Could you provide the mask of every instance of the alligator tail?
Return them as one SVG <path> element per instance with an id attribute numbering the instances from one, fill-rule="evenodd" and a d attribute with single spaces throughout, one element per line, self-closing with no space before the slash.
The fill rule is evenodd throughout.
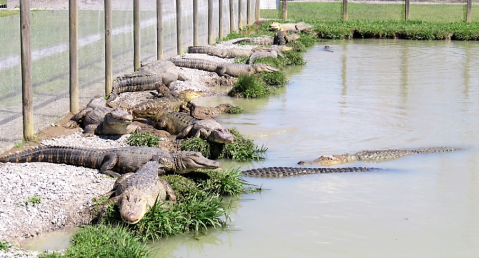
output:
<path id="1" fill-rule="evenodd" d="M 326 173 L 331 173 L 354 172 L 362 172 L 379 171 L 384 170 L 379 168 L 363 167 L 353 167 L 331 168 L 326 168 L 322 167 L 318 168 L 312 168 L 290 167 L 268 167 L 264 168 L 260 168 L 243 171 L 240 173 L 244 176 L 249 177 L 257 177 L 266 178 L 271 177 L 275 178 L 282 177 L 295 176 L 311 174 Z"/>
<path id="2" fill-rule="evenodd" d="M 104 157 L 105 151 L 92 149 L 67 147 L 59 147 L 42 146 L 31 149 L 21 152 L 6 156 L 0 158 L 0 162 L 4 163 L 8 162 L 15 163 L 39 162 L 62 163 L 72 165 L 83 166 L 93 168 L 100 168 Z"/>

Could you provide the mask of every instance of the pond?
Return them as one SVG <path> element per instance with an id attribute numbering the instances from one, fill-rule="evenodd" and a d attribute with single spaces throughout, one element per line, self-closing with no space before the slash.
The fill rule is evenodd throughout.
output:
<path id="1" fill-rule="evenodd" d="M 382 40 L 354 40 L 350 41 L 325 41 L 309 50 L 304 57 L 308 64 L 291 70 L 289 83 L 274 96 L 260 100 L 246 100 L 221 97 L 198 100 L 199 104 L 213 106 L 222 103 L 231 103 L 243 107 L 245 111 L 242 115 L 226 115 L 219 118 L 226 127 L 235 127 L 258 144 L 269 147 L 265 161 L 246 164 L 224 164 L 243 168 L 275 166 L 295 166 L 299 160 L 312 160 L 322 155 L 348 153 L 371 149 L 428 147 L 444 146 L 461 147 L 460 151 L 435 154 L 421 154 L 383 163 L 355 163 L 342 166 L 367 166 L 385 168 L 382 172 L 321 174 L 278 179 L 245 178 L 250 182 L 268 190 L 258 193 L 245 195 L 232 204 L 234 222 L 226 229 L 213 230 L 194 236 L 173 237 L 153 245 L 157 257 L 450 257 L 478 257 L 479 251 L 479 149 L 479 46 L 477 42 Z M 323 51 L 324 45 L 330 45 L 333 52 Z"/>
<path id="2" fill-rule="evenodd" d="M 299 160 L 312 160 L 322 155 L 348 153 L 372 149 L 429 147 L 443 146 L 460 147 L 460 151 L 434 154 L 420 154 L 382 163 L 357 162 L 340 166 L 366 166 L 384 168 L 383 172 L 320 174 L 277 179 L 246 178 L 247 181 L 264 189 L 261 193 L 247 194 L 231 201 L 233 222 L 225 229 L 211 229 L 193 236 L 189 235 L 168 238 L 151 244 L 156 257 L 479 257 L 479 149 L 479 42 L 382 40 L 354 40 L 349 41 L 326 41 L 308 50 L 305 55 L 306 65 L 289 69 L 289 83 L 272 97 L 258 100 L 217 97 L 197 100 L 198 104 L 212 106 L 222 103 L 230 103 L 240 106 L 246 111 L 242 114 L 220 116 L 220 122 L 228 128 L 235 127 L 247 137 L 268 148 L 266 160 L 249 163 L 235 163 L 221 162 L 223 167 L 240 167 L 297 166 Z M 324 45 L 330 45 L 333 52 L 323 51 Z"/>

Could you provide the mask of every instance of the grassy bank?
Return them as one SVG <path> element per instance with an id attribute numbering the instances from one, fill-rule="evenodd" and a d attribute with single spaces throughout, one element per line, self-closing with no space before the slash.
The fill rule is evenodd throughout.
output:
<path id="1" fill-rule="evenodd" d="M 473 5 L 472 23 L 465 23 L 466 5 L 436 4 L 413 4 L 410 8 L 410 21 L 404 21 L 404 4 L 378 4 L 352 3 L 348 4 L 348 22 L 342 22 L 342 3 L 288 3 L 288 18 L 294 20 L 303 20 L 315 25 L 315 30 L 320 38 L 338 39 L 359 38 L 395 38 L 419 40 L 442 40 L 446 39 L 461 40 L 479 40 L 479 5 Z M 278 19 L 282 11 L 274 10 L 262 10 L 261 14 L 263 18 Z"/>
<path id="2" fill-rule="evenodd" d="M 446 23 L 463 22 L 466 18 L 466 4 L 410 4 L 410 20 L 438 23 Z M 300 3 L 288 2 L 288 19 L 310 21 L 342 21 L 343 17 L 342 6 L 341 2 L 332 3 L 330 2 L 308 2 Z M 348 3 L 348 21 L 366 20 L 371 21 L 404 21 L 404 4 L 388 4 Z M 282 19 L 282 10 L 261 10 L 261 17 L 271 19 Z M 472 5 L 472 22 L 479 22 L 479 4 Z"/>

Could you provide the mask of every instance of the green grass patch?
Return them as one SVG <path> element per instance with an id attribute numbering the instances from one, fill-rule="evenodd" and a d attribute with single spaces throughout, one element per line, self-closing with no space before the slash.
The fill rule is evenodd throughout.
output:
<path id="1" fill-rule="evenodd" d="M 243 108 L 236 106 L 232 106 L 228 111 L 229 114 L 240 114 L 244 112 Z"/>
<path id="2" fill-rule="evenodd" d="M 146 244 L 141 242 L 139 237 L 134 236 L 128 229 L 128 227 L 107 225 L 98 225 L 94 226 L 85 226 L 83 230 L 75 232 L 71 240 L 72 245 L 69 247 L 64 256 L 67 257 L 144 257 L 149 257 L 150 253 L 146 247 Z M 58 256 L 43 256 L 46 257 L 60 257 Z"/>
<path id="3" fill-rule="evenodd" d="M 234 87 L 228 92 L 229 97 L 230 96 L 248 98 L 261 98 L 267 96 L 271 93 L 270 87 L 261 80 L 258 80 L 258 76 L 254 74 L 253 75 L 243 76 L 238 77 L 238 80 L 234 83 Z"/>
<path id="4" fill-rule="evenodd" d="M 5 251 L 9 249 L 11 245 L 11 244 L 1 239 L 0 240 L 0 251 Z"/>
<path id="5" fill-rule="evenodd" d="M 200 138 L 189 139 L 182 142 L 181 147 L 182 150 L 193 151 L 201 152 L 203 156 L 212 159 L 230 159 L 238 161 L 242 161 L 259 160 L 264 159 L 264 154 L 267 150 L 267 148 L 263 146 L 258 148 L 251 139 L 247 139 L 242 136 L 236 128 L 232 128 L 228 130 L 234 136 L 234 142 L 224 144 L 212 143 L 204 139 Z"/>
<path id="6" fill-rule="evenodd" d="M 343 17 L 342 6 L 342 2 L 307 2 L 301 3 L 288 3 L 288 19 L 294 20 L 315 21 L 327 22 L 336 21 L 342 21 Z M 463 22 L 466 18 L 466 5 L 454 4 L 416 4 L 412 3 L 410 6 L 410 20 L 441 23 L 446 23 Z M 405 8 L 404 4 L 389 4 L 367 3 L 348 3 L 348 21 L 364 20 L 371 21 L 403 21 L 405 16 Z M 261 17 L 271 19 L 282 19 L 282 9 L 279 10 L 261 10 Z M 472 8 L 472 21 L 475 22 L 479 21 L 479 16 L 477 13 L 479 6 L 475 3 Z"/>
<path id="7" fill-rule="evenodd" d="M 20 11 L 18 10 L 0 10 L 0 17 L 6 17 L 16 15 L 20 13 Z M 1 2 L 0 4 L 1 6 Z"/>
<path id="8" fill-rule="evenodd" d="M 41 197 L 39 196 L 32 196 L 27 199 L 28 200 L 23 201 L 23 203 L 26 207 L 27 206 L 30 204 L 33 204 L 31 205 L 35 206 L 41 202 Z"/>
<path id="9" fill-rule="evenodd" d="M 134 132 L 128 137 L 127 142 L 129 145 L 134 146 L 158 147 L 158 145 L 161 140 L 158 136 L 145 132 Z"/>

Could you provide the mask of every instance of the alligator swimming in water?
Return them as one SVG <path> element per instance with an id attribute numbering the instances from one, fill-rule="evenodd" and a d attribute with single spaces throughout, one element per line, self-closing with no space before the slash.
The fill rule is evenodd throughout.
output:
<path id="1" fill-rule="evenodd" d="M 134 173 L 128 173 L 121 176 L 116 181 L 112 191 L 105 196 L 111 195 L 110 198 L 105 205 L 101 215 L 105 215 L 107 204 L 117 204 L 119 207 L 120 214 L 123 221 L 129 224 L 135 224 L 139 222 L 155 203 L 162 203 L 166 201 L 168 195 L 170 203 L 176 203 L 176 196 L 173 190 L 167 181 L 158 177 L 158 171 L 162 169 L 163 165 L 159 161 L 159 156 L 153 155 L 152 160 L 141 166 L 139 170 Z M 168 208 L 164 203 L 161 207 Z"/>
<path id="2" fill-rule="evenodd" d="M 125 110 L 120 108 L 111 108 L 106 106 L 106 100 L 100 96 L 95 96 L 88 104 L 86 107 L 72 117 L 65 125 L 66 128 L 74 128 L 81 124 L 83 125 L 84 129 L 83 136 L 93 136 L 94 134 L 115 135 L 127 134 L 139 130 L 139 126 L 132 124 L 133 116 Z"/>
<path id="3" fill-rule="evenodd" d="M 209 168 L 213 169 L 219 167 L 219 163 L 204 157 L 199 152 L 179 151 L 168 152 L 157 148 L 147 147 L 126 147 L 106 149 L 99 149 L 70 147 L 48 146 L 43 146 L 2 157 L 0 157 L 0 162 L 4 163 L 9 162 L 15 163 L 36 162 L 40 162 L 61 163 L 99 169 L 101 173 L 116 177 L 120 176 L 120 173 L 134 172 L 138 170 L 142 165 L 151 160 L 153 155 L 158 155 L 165 171 L 181 174 L 187 173 L 199 168 Z"/>
<path id="4" fill-rule="evenodd" d="M 154 90 L 158 90 L 159 85 L 164 84 L 170 88 L 174 86 L 179 76 L 177 67 L 173 63 L 169 61 L 158 60 L 140 67 L 136 72 L 117 77 L 114 80 L 111 94 L 108 100 L 109 103 L 116 99 L 120 93 L 127 92 Z"/>
<path id="5" fill-rule="evenodd" d="M 188 137 L 188 136 L 196 138 L 201 136 L 205 137 L 209 141 L 219 143 L 226 143 L 233 142 L 233 137 L 230 132 L 213 119 L 209 119 L 201 120 L 182 113 L 170 110 L 165 111 L 152 108 L 137 113 L 136 116 L 147 119 L 155 123 L 156 128 L 165 129 L 172 134 L 177 134 L 177 139 L 182 139 Z"/>
<path id="6" fill-rule="evenodd" d="M 264 168 L 260 168 L 247 170 L 241 172 L 242 175 L 248 177 L 273 178 L 294 176 L 323 173 L 333 173 L 356 172 L 364 172 L 379 171 L 384 170 L 379 168 L 359 167 L 354 167 L 332 168 L 313 168 L 291 167 L 268 167 Z"/>
<path id="7" fill-rule="evenodd" d="M 297 164 L 304 165 L 321 165 L 325 166 L 342 164 L 356 162 L 354 161 L 371 162 L 381 162 L 385 161 L 398 159 L 402 157 L 418 154 L 425 153 L 430 153 L 449 152 L 459 150 L 459 148 L 441 147 L 434 147 L 430 148 L 402 149 L 389 149 L 369 150 L 358 152 L 354 154 L 350 154 L 346 153 L 338 155 L 324 155 L 312 161 L 301 161 Z"/>

